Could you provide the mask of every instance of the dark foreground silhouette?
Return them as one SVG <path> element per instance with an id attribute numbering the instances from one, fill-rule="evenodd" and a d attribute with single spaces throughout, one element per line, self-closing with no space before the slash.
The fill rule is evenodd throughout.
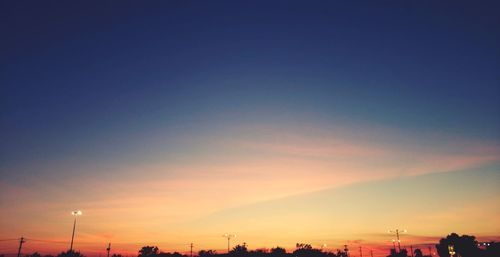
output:
<path id="1" fill-rule="evenodd" d="M 284 248 L 276 247 L 269 250 L 263 250 L 261 249 L 249 251 L 245 243 L 242 245 L 237 245 L 228 253 L 218 253 L 214 250 L 202 250 L 192 256 L 205 257 L 348 257 L 357 256 L 358 253 L 351 254 L 348 249 L 338 250 L 334 252 L 327 252 L 320 249 L 313 248 L 310 244 L 296 244 L 296 249 L 292 252 L 287 252 Z M 435 245 L 437 252 L 440 257 L 450 257 L 450 245 L 455 253 L 453 257 L 500 257 L 500 243 L 495 242 L 479 243 L 474 236 L 460 235 L 453 233 L 443 238 Z M 185 255 L 178 252 L 168 253 L 170 252 L 161 252 L 157 246 L 144 246 L 139 251 L 137 257 L 192 257 L 189 255 Z M 413 254 L 406 249 L 398 250 L 395 248 L 390 250 L 388 257 L 429 257 L 428 252 L 425 256 L 424 250 L 417 248 L 413 249 Z M 79 252 L 70 250 L 66 252 L 62 252 L 55 257 L 86 257 Z M 41 256 L 38 252 L 28 255 L 24 257 L 54 257 L 50 255 Z M 110 257 L 123 257 L 119 254 L 114 254 Z M 371 255 L 365 253 L 366 257 Z M 0 257 L 5 257 L 1 254 Z"/>

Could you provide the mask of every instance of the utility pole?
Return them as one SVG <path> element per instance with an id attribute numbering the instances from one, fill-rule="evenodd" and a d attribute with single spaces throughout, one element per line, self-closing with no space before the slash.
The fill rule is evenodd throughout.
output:
<path id="1" fill-rule="evenodd" d="M 108 247 L 106 249 L 107 253 L 107 257 L 111 256 L 110 255 L 111 245 L 112 244 L 108 243 Z"/>
<path id="2" fill-rule="evenodd" d="M 414 257 L 413 249 L 412 245 L 410 245 L 411 257 Z"/>
<path id="3" fill-rule="evenodd" d="M 190 257 L 193 257 L 193 243 L 191 243 L 190 246 Z"/>
<path id="4" fill-rule="evenodd" d="M 344 251 L 347 257 L 348 255 L 349 257 L 348 250 L 349 252 L 348 247 L 348 246 L 346 243 L 344 246 Z"/>
<path id="5" fill-rule="evenodd" d="M 373 257 L 373 250 L 370 250 L 371 257 Z"/>
<path id="6" fill-rule="evenodd" d="M 432 247 L 430 246 L 428 246 L 429 252 L 429 256 L 432 256 Z"/>
<path id="7" fill-rule="evenodd" d="M 359 249 L 360 253 L 360 257 L 362 257 L 362 247 L 360 245 Z"/>
<path id="8" fill-rule="evenodd" d="M 21 237 L 19 242 L 19 246 L 18 250 L 17 257 L 20 257 L 22 247 L 23 243 L 27 242 L 24 240 L 24 237 Z"/>

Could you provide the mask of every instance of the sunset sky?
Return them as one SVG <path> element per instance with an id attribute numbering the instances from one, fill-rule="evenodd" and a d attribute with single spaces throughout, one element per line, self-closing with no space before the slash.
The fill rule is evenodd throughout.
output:
<path id="1" fill-rule="evenodd" d="M 500 238 L 500 8 L 498 2 L 392 1 L 356 3 L 349 1 L 146 1 L 82 2 L 5 1 L 0 4 L 1 51 L 0 98 L 0 254 L 16 254 L 19 236 L 27 237 L 23 252 L 57 253 L 69 248 L 73 222 L 72 210 L 83 210 L 76 229 L 75 248 L 90 257 L 101 255 L 110 241 L 113 252 L 133 256 L 142 245 L 157 245 L 161 250 L 187 252 L 192 241 L 195 250 L 210 249 L 225 252 L 225 233 L 238 234 L 231 244 L 247 243 L 250 249 L 280 246 L 292 250 L 297 242 L 334 250 L 345 244 L 374 250 L 375 257 L 387 255 L 394 237 L 386 231 L 397 228 L 409 230 L 401 238 L 403 246 L 433 244 L 451 232 L 474 235 L 483 240 Z"/>

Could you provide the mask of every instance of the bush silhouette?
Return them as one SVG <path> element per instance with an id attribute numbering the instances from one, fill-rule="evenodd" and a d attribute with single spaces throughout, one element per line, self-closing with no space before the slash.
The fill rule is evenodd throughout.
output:
<path id="1" fill-rule="evenodd" d="M 463 235 L 461 236 L 455 233 L 452 233 L 445 238 L 442 238 L 436 246 L 439 256 L 444 257 L 448 257 L 449 253 L 448 246 L 453 244 L 455 253 L 462 257 L 476 257 L 481 256 L 481 251 L 478 246 L 478 243 L 474 236 Z"/>
<path id="2" fill-rule="evenodd" d="M 62 252 L 55 257 L 83 257 L 85 256 L 80 253 L 80 252 L 72 250 L 68 250 L 67 252 Z"/>

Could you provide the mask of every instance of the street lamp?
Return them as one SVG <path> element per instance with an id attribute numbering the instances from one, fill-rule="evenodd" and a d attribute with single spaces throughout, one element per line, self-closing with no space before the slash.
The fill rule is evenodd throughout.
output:
<path id="1" fill-rule="evenodd" d="M 402 230 L 396 229 L 394 230 L 389 230 L 388 232 L 392 234 L 396 234 L 398 245 L 398 252 L 401 252 L 400 241 L 399 234 L 402 233 L 406 233 L 407 231 L 406 229 Z M 394 240 L 393 241 L 394 243 Z"/>
<path id="2" fill-rule="evenodd" d="M 78 216 L 82 215 L 82 211 L 78 210 L 77 211 L 73 211 L 70 213 L 74 216 L 74 220 L 73 229 L 71 241 L 70 248 L 70 252 L 73 251 L 73 244 L 75 232 L 77 216 Z"/>
<path id="3" fill-rule="evenodd" d="M 448 245 L 448 249 L 449 251 L 450 257 L 453 257 L 454 256 L 456 252 L 454 250 L 454 246 L 452 245 Z"/>
<path id="4" fill-rule="evenodd" d="M 230 240 L 231 238 L 235 238 L 238 236 L 234 234 L 224 234 L 223 237 L 227 238 L 228 242 L 227 248 L 228 250 L 228 254 L 230 251 Z"/>

